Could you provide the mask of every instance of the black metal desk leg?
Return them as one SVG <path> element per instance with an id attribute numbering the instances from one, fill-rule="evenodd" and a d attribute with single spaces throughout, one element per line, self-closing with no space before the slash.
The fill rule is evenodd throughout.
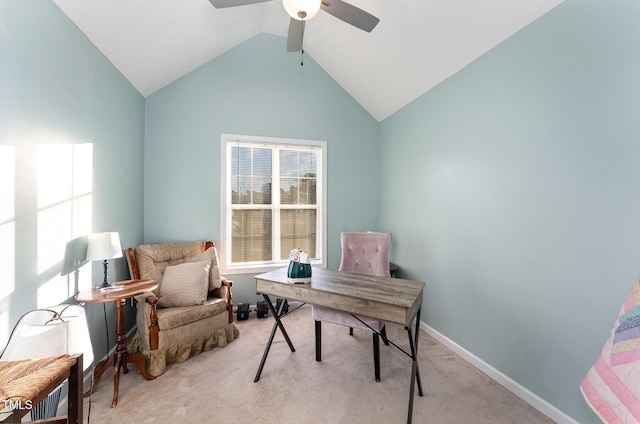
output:
<path id="1" fill-rule="evenodd" d="M 415 357 L 416 375 L 419 393 L 419 396 L 423 397 L 423 392 L 420 373 L 418 359 L 417 360 L 418 349 L 418 345 L 420 328 L 420 317 L 421 309 L 419 309 L 417 313 L 416 321 L 415 336 Z"/>
<path id="2" fill-rule="evenodd" d="M 277 312 L 270 299 L 267 295 L 263 295 L 266 302 L 275 319 L 276 319 L 276 323 L 280 329 L 291 351 L 295 353 L 295 349 L 280 319 L 281 312 L 284 306 L 284 300 L 281 304 Z"/>
<path id="3" fill-rule="evenodd" d="M 420 314 L 421 310 L 419 308 L 416 318 L 416 322 L 415 339 L 412 333 L 412 324 L 406 327 L 408 334 L 411 349 L 412 363 L 411 381 L 407 423 L 411 424 L 412 420 L 412 412 L 416 381 L 417 378 L 418 391 L 420 396 L 423 396 L 423 393 L 417 357 L 417 353 L 419 336 Z"/>
<path id="4" fill-rule="evenodd" d="M 280 314 L 282 309 L 284 305 L 284 302 L 281 303 L 280 308 L 276 311 L 269 297 L 263 294 L 263 298 L 264 298 L 270 310 L 273 315 L 275 320 L 271 333 L 264 351 L 262 359 L 255 377 L 254 382 L 258 382 L 269 352 L 271 345 L 277 329 L 280 328 L 280 329 L 292 352 L 296 351 L 280 319 Z"/>

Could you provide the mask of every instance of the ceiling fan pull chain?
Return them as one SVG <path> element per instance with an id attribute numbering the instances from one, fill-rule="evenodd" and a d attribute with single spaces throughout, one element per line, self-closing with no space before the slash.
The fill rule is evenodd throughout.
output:
<path id="1" fill-rule="evenodd" d="M 303 54 L 304 56 L 304 51 L 305 50 L 301 49 L 301 66 L 304 66 L 303 59 L 304 59 Z"/>

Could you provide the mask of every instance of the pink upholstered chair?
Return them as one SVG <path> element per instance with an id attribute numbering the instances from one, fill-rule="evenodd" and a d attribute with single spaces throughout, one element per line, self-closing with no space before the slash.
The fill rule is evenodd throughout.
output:
<path id="1" fill-rule="evenodd" d="M 389 263 L 389 253 L 393 236 L 389 233 L 375 233 L 371 232 L 361 233 L 346 232 L 341 234 L 342 256 L 339 271 L 379 276 L 390 276 Z M 385 330 L 385 321 L 365 316 L 358 316 L 359 320 L 349 313 L 322 306 L 313 306 L 312 312 L 315 323 L 316 355 L 316 361 L 321 361 L 321 322 L 323 321 L 350 327 L 350 334 L 353 335 L 353 328 L 361 328 L 369 331 L 373 330 L 374 368 L 376 381 L 380 381 L 379 334 L 383 336 L 383 341 L 388 345 Z"/>

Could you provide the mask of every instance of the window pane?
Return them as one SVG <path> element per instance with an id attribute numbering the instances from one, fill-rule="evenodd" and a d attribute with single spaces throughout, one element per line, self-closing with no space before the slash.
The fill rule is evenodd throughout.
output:
<path id="1" fill-rule="evenodd" d="M 298 168 L 298 152 L 289 150 L 280 150 L 280 172 L 281 176 L 287 176 L 296 177 L 299 175 Z"/>
<path id="2" fill-rule="evenodd" d="M 287 178 L 283 178 L 281 181 L 281 204 L 298 204 L 302 205 L 307 204 L 316 204 L 316 178 L 301 178 L 297 179 Z"/>
<path id="3" fill-rule="evenodd" d="M 301 176 L 311 176 L 310 173 L 314 178 L 316 175 L 316 152 L 300 152 L 300 163 L 299 167 Z"/>
<path id="4" fill-rule="evenodd" d="M 272 152 L 270 149 L 254 148 L 253 151 L 253 175 L 272 176 Z"/>
<path id="5" fill-rule="evenodd" d="M 251 178 L 245 176 L 243 177 L 235 175 L 237 176 L 232 176 L 231 182 L 232 198 L 232 204 L 250 204 L 251 200 Z"/>
<path id="6" fill-rule="evenodd" d="M 299 197 L 299 204 L 316 204 L 316 178 L 306 178 L 301 180 L 300 184 Z"/>
<path id="7" fill-rule="evenodd" d="M 231 181 L 232 199 L 232 204 L 271 204 L 271 177 L 262 177 L 234 176 Z"/>
<path id="8" fill-rule="evenodd" d="M 242 174 L 246 175 L 250 174 L 251 170 L 251 148 L 247 147 L 232 147 L 232 151 L 231 170 L 232 175 L 237 175 Z"/>
<path id="9" fill-rule="evenodd" d="M 232 263 L 259 261 L 271 261 L 271 257 L 272 243 L 271 239 L 272 229 L 272 215 L 271 210 L 234 210 L 232 213 L 232 248 L 231 257 Z"/>
<path id="10" fill-rule="evenodd" d="M 282 178 L 280 181 L 280 194 L 281 198 L 280 200 L 282 204 L 297 204 L 298 194 L 298 179 L 294 178 Z"/>
<path id="11" fill-rule="evenodd" d="M 280 151 L 280 166 L 281 178 L 280 182 L 281 186 L 281 204 L 316 204 L 316 199 L 317 153 L 304 151 L 287 151 Z"/>
<path id="12" fill-rule="evenodd" d="M 231 180 L 232 204 L 271 204 L 271 177 L 272 169 L 271 158 L 272 154 L 270 149 L 246 147 L 232 147 Z"/>
<path id="13" fill-rule="evenodd" d="M 311 210 L 282 210 L 280 215 L 281 223 L 281 246 L 280 259 L 285 260 L 289 258 L 290 251 L 295 248 L 300 248 L 309 254 L 310 258 L 316 258 L 316 238 L 317 234 L 316 221 L 316 209 Z"/>
<path id="14" fill-rule="evenodd" d="M 252 180 L 252 187 L 253 197 L 252 204 L 271 204 L 271 177 L 253 177 Z"/>

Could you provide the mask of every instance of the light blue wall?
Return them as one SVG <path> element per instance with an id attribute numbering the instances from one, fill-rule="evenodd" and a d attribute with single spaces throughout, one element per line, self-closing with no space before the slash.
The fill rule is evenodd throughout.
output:
<path id="1" fill-rule="evenodd" d="M 40 274 L 36 269 L 37 219 L 34 146 L 54 142 L 93 144 L 93 230 L 119 230 L 124 247 L 146 242 L 195 239 L 219 239 L 219 140 L 222 133 L 328 140 L 329 164 L 329 267 L 338 266 L 340 231 L 376 229 L 394 232 L 393 258 L 404 275 L 427 281 L 423 321 L 582 423 L 598 422 L 578 393 L 578 385 L 597 356 L 621 304 L 640 272 L 640 229 L 637 225 L 639 170 L 640 58 L 640 4 L 631 0 L 569 0 L 379 125 L 308 56 L 301 68 L 298 55 L 284 53 L 284 38 L 259 35 L 149 97 L 146 102 L 52 2 L 0 0 L 0 146 L 16 147 L 15 259 L 10 264 L 0 255 L 0 269 L 15 268 L 15 291 L 0 300 L 5 333 L 23 312 L 36 307 L 35 293 L 41 283 L 59 271 L 58 264 Z M 98 356 L 106 351 L 101 307 L 89 308 Z M 234 276 L 236 303 L 254 295 L 251 276 Z M 115 279 L 128 277 L 123 260 L 111 268 Z M 20 137 L 26 127 L 28 134 L 45 134 L 44 138 Z M 99 280 L 101 268 L 97 266 L 92 274 Z"/>
<path id="2" fill-rule="evenodd" d="M 600 422 L 583 401 L 578 387 L 608 336 L 619 309 L 640 272 L 640 141 L 640 4 L 636 1 L 568 0 L 555 9 L 385 121 L 381 123 L 382 191 L 380 206 L 381 226 L 394 232 L 394 258 L 406 275 L 427 281 L 422 317 L 429 325 L 580 422 Z"/>
<path id="3" fill-rule="evenodd" d="M 52 253 L 39 251 L 42 239 L 48 239 L 47 244 L 62 246 L 62 250 L 54 252 L 57 261 L 61 261 L 69 234 L 62 236 L 56 230 L 46 235 L 38 226 L 39 215 L 37 177 L 42 170 L 37 167 L 36 156 L 39 145 L 70 145 L 90 143 L 93 147 L 92 213 L 75 215 L 76 219 L 90 221 L 92 231 L 118 231 L 123 245 L 132 245 L 142 241 L 144 109 L 144 99 L 68 18 L 50 1 L 0 0 L 0 147 L 15 153 L 15 198 L 1 199 L 4 205 L 15 200 L 14 216 L 0 218 L 0 225 L 15 227 L 15 241 L 9 240 L 6 232 L 1 233 L 0 246 L 14 246 L 15 255 L 0 253 L 0 331 L 6 336 L 22 314 L 38 306 L 37 293 L 44 283 L 60 275 L 61 262 L 39 270 L 38 256 Z M 102 305 L 87 305 L 87 311 L 91 322 L 95 353 L 98 358 L 106 354 L 106 332 Z M 124 260 L 114 260 L 108 267 L 113 281 L 129 278 Z M 109 304 L 107 310 L 111 345 L 115 344 L 114 333 L 113 305 Z M 102 268 L 99 263 L 93 266 L 93 281 L 101 282 Z M 54 180 L 59 176 L 53 171 L 49 177 Z M 59 292 L 66 292 L 64 285 L 60 283 Z M 0 349 L 7 340 L 1 336 Z M 129 326 L 133 316 L 129 313 Z M 69 225 L 61 222 L 60 228 Z"/>
<path id="4" fill-rule="evenodd" d="M 319 140 L 328 141 L 328 247 L 329 265 L 337 268 L 340 255 L 339 235 L 341 231 L 377 230 L 378 222 L 379 168 L 378 123 L 307 55 L 304 60 L 304 66 L 300 66 L 300 55 L 285 52 L 286 39 L 263 34 L 251 39 L 147 98 L 146 102 L 144 238 L 146 242 L 156 242 L 199 239 L 212 239 L 218 244 L 220 237 L 220 137 L 221 133 Z M 228 275 L 234 282 L 234 301 L 255 301 L 255 282 L 250 275 Z"/>

